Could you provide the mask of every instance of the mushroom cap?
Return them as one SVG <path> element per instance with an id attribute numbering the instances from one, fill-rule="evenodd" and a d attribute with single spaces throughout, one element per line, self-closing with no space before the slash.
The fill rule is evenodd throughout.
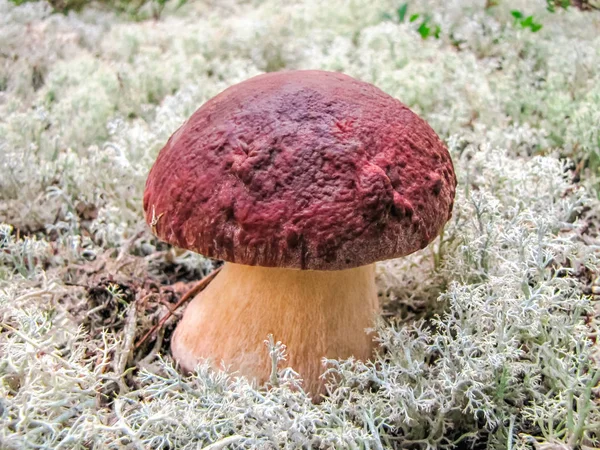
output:
<path id="1" fill-rule="evenodd" d="M 247 265 L 318 270 L 340 270 L 406 255 L 423 248 L 436 237 L 451 215 L 456 184 L 452 162 L 447 149 L 430 126 L 400 102 L 374 86 L 339 73 L 320 71 L 290 71 L 263 74 L 230 87 L 201 106 L 181 128 L 173 134 L 161 151 L 148 177 L 144 197 L 145 217 L 157 236 L 171 244 L 215 258 Z"/>

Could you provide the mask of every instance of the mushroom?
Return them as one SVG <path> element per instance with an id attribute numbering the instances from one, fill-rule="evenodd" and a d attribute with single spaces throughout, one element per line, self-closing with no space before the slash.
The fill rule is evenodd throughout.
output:
<path id="1" fill-rule="evenodd" d="M 450 154 L 431 127 L 403 104 L 372 85 L 339 73 L 320 71 L 288 71 L 260 75 L 233 86 L 206 102 L 166 143 L 149 174 L 144 195 L 144 212 L 156 235 L 170 244 L 226 261 L 218 277 L 189 304 L 172 338 L 172 354 L 183 370 L 190 371 L 204 358 L 262 383 L 269 379 L 271 366 L 263 341 L 270 334 L 287 345 L 288 363 L 303 377 L 305 390 L 316 396 L 323 392 L 322 357 L 367 359 L 373 355 L 373 337 L 364 330 L 372 326 L 379 310 L 374 262 L 406 255 L 423 248 L 435 238 L 451 215 L 456 181 Z"/>

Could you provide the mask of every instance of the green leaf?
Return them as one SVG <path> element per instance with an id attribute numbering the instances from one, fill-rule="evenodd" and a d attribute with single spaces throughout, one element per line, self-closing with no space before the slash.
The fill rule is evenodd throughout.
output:
<path id="1" fill-rule="evenodd" d="M 411 23 L 415 21 L 419 18 L 420 15 L 418 14 L 414 14 L 410 16 L 409 20 Z"/>
<path id="2" fill-rule="evenodd" d="M 440 37 L 441 31 L 441 27 L 438 25 L 436 25 L 433 34 L 436 39 L 439 39 Z"/>
<path id="3" fill-rule="evenodd" d="M 536 32 L 540 30 L 543 26 L 542 24 L 536 23 L 532 23 L 531 27 L 530 27 L 532 32 Z"/>
<path id="4" fill-rule="evenodd" d="M 427 25 L 427 21 L 423 21 L 425 22 L 422 22 L 417 30 L 423 39 L 427 39 L 431 32 L 431 28 L 428 26 Z"/>
<path id="5" fill-rule="evenodd" d="M 511 14 L 515 19 L 521 19 L 523 17 L 523 13 L 517 10 L 513 10 L 512 9 Z"/>
<path id="6" fill-rule="evenodd" d="M 399 21 L 400 22 L 404 22 L 408 7 L 408 3 L 404 3 L 398 8 L 397 13 Z"/>
<path id="7" fill-rule="evenodd" d="M 533 21 L 533 16 L 530 15 L 523 20 L 521 22 L 521 26 L 525 28 L 527 27 L 531 27 L 534 22 Z"/>

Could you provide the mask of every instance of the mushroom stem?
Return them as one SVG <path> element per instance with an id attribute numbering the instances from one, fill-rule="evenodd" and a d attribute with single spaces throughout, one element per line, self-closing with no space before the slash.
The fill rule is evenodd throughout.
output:
<path id="1" fill-rule="evenodd" d="M 173 336 L 172 353 L 184 370 L 191 371 L 203 357 L 210 360 L 215 367 L 220 367 L 223 361 L 226 367 L 260 383 L 267 382 L 271 372 L 270 358 L 263 342 L 269 334 L 287 346 L 287 364 L 300 373 L 304 381 L 304 389 L 315 396 L 323 392 L 324 383 L 320 376 L 323 370 L 321 358 L 347 358 L 352 356 L 362 360 L 370 358 L 374 346 L 373 339 L 364 329 L 372 327 L 379 308 L 375 283 L 373 264 L 340 271 L 317 271 L 247 266 L 226 262 L 218 277 L 189 304 Z"/>

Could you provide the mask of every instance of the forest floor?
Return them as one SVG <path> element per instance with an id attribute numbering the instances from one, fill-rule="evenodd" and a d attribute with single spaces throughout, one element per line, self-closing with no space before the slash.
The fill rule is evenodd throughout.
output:
<path id="1" fill-rule="evenodd" d="M 177 8 L 168 4 L 158 19 L 140 20 L 96 5 L 62 15 L 43 2 L 0 2 L 0 448 L 102 449 L 291 448 L 385 448 L 588 449 L 600 447 L 600 353 L 597 341 L 600 319 L 599 243 L 600 129 L 600 11 L 592 9 L 549 7 L 546 1 L 444 1 L 400 2 L 388 0 L 191 1 Z M 455 211 L 441 238 L 409 257 L 377 264 L 377 282 L 384 315 L 377 327 L 379 347 L 374 361 L 327 361 L 328 395 L 319 403 L 312 402 L 295 373 L 286 369 L 284 353 L 278 345 L 264 346 L 279 366 L 276 386 L 254 386 L 242 377 L 200 366 L 195 374 L 183 377 L 174 366 L 168 345 L 181 311 L 176 302 L 220 263 L 159 243 L 143 220 L 142 195 L 148 171 L 168 137 L 205 101 L 233 84 L 266 71 L 307 68 L 340 71 L 378 86 L 425 118 L 448 145 L 459 178 Z M 175 312 L 161 327 L 154 328 L 169 312 Z"/>

